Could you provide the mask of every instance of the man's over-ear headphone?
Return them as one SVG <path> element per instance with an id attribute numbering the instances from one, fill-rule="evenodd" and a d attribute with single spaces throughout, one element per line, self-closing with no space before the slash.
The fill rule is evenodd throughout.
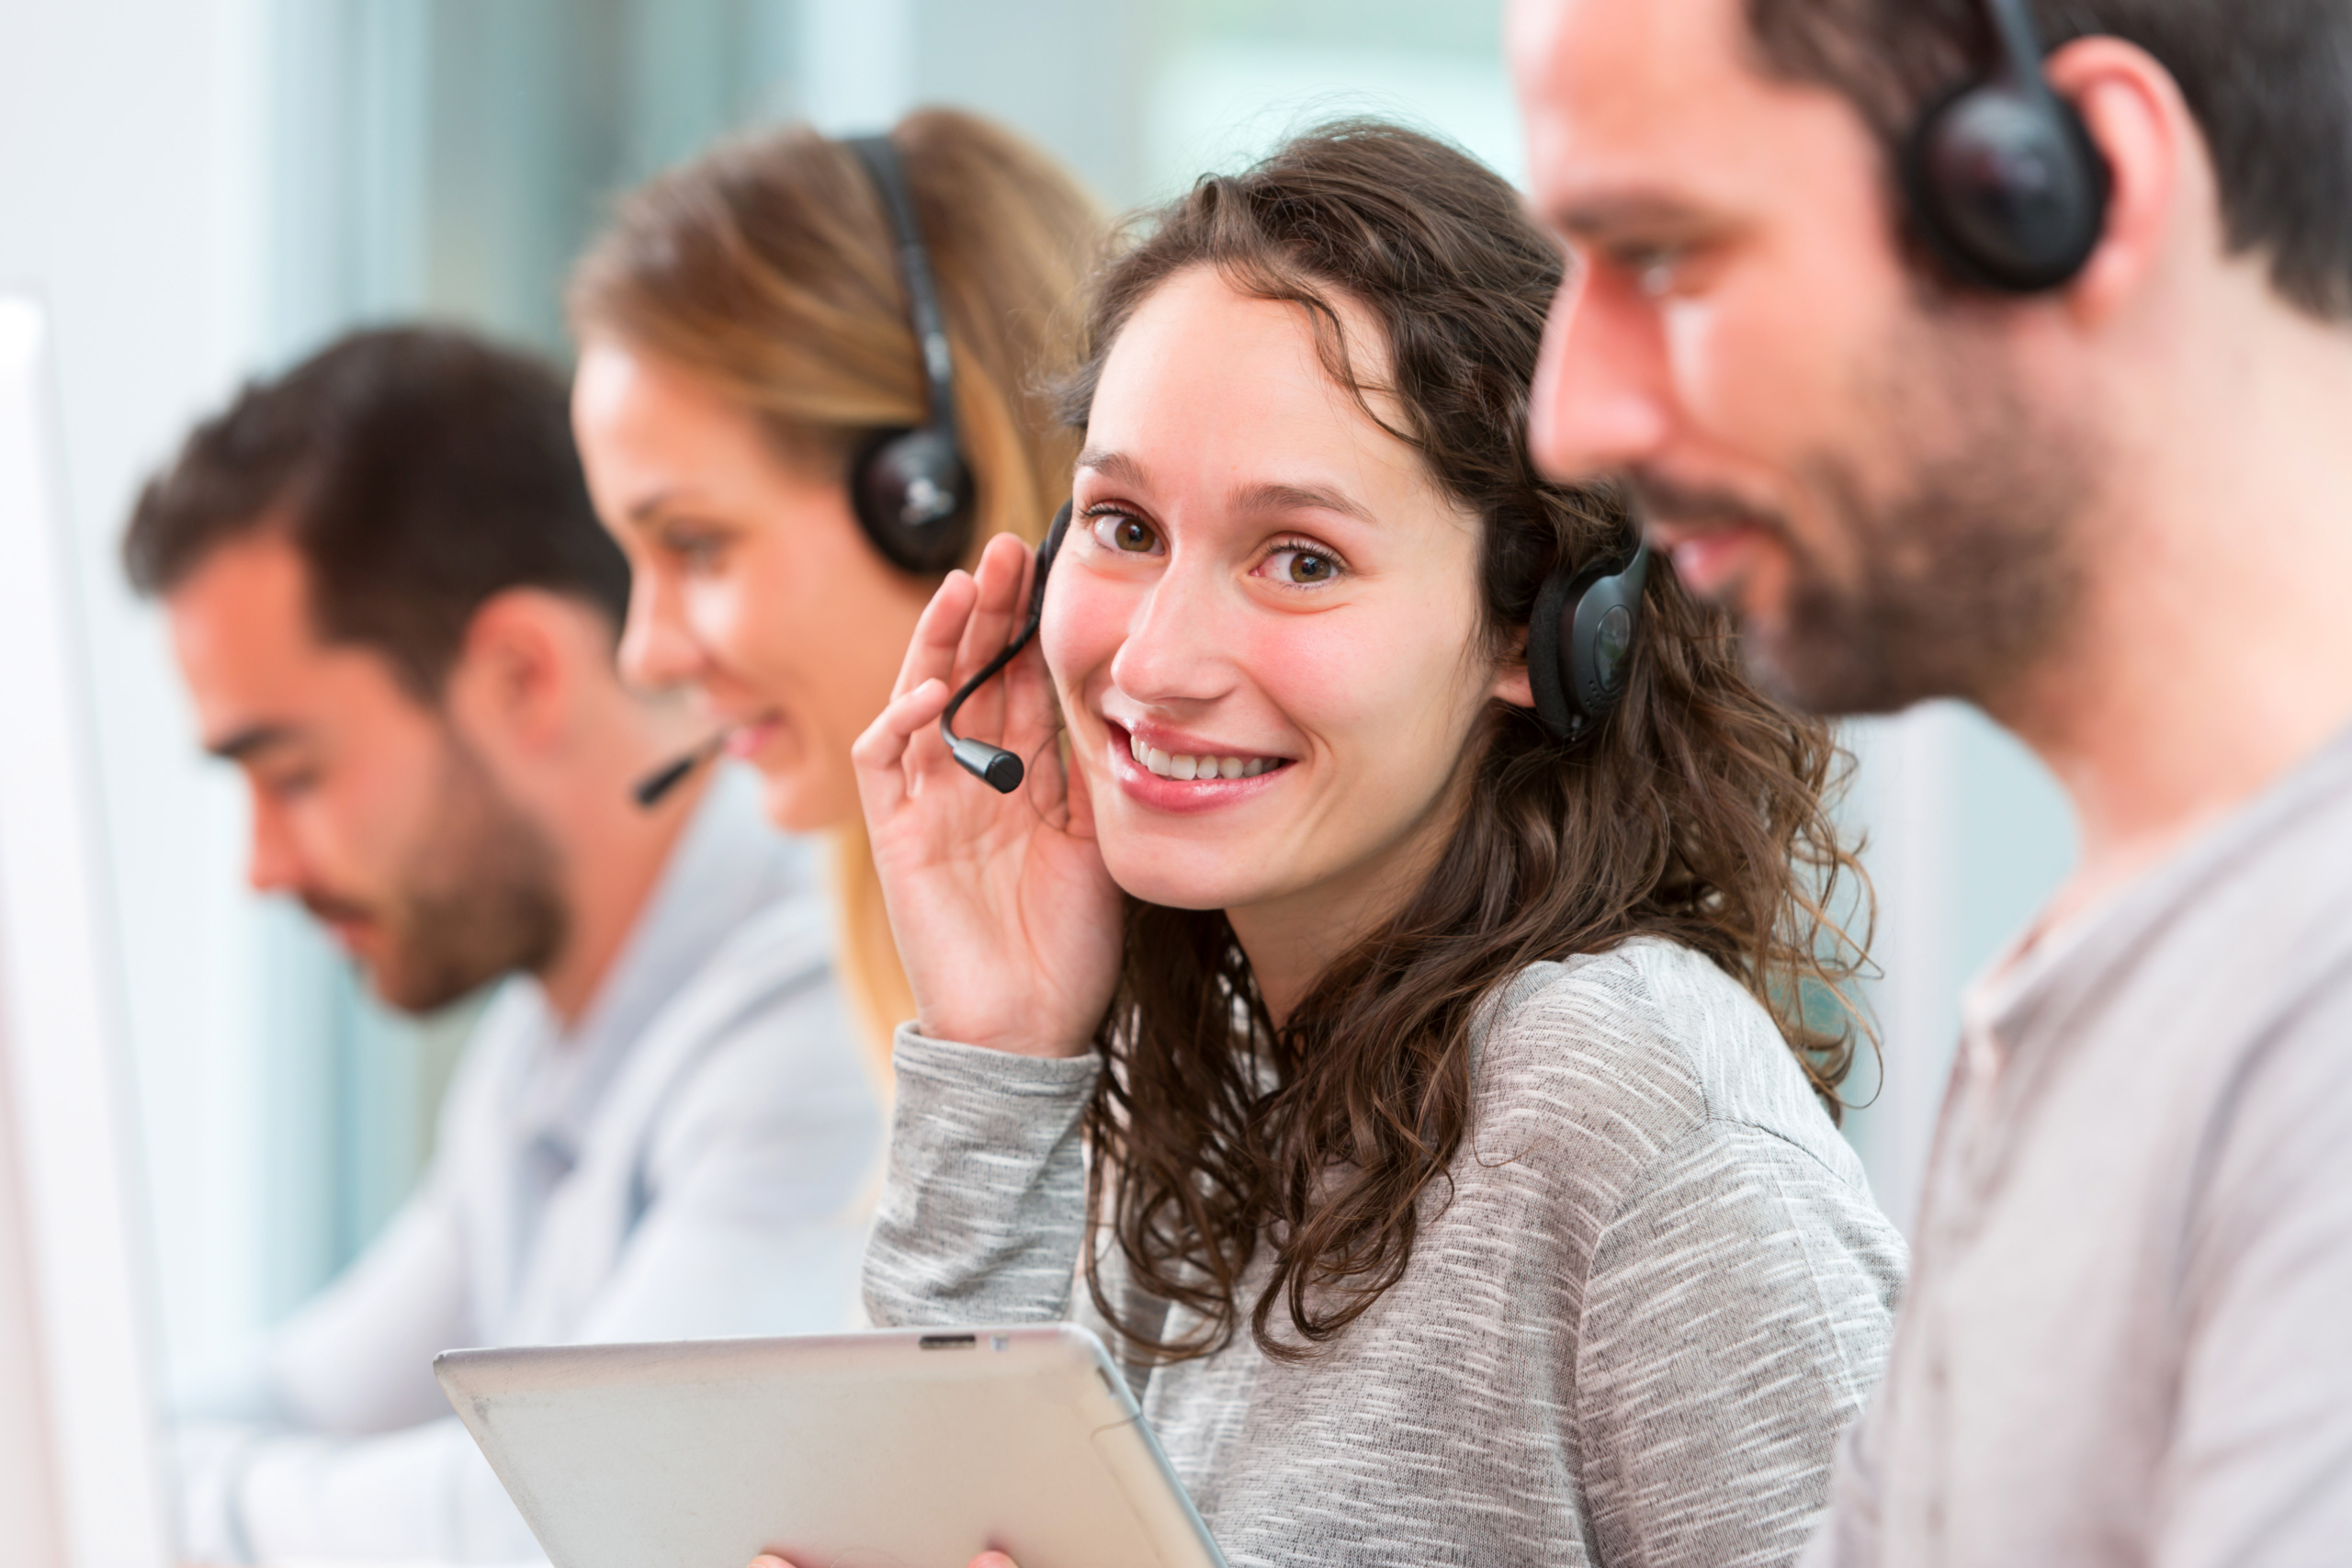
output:
<path id="1" fill-rule="evenodd" d="M 1902 175 L 1905 197 L 1917 225 L 1933 251 L 1963 281 L 2002 292 L 2030 293 L 2059 287 L 2078 273 L 2100 240 L 2109 186 L 2109 170 L 2075 107 L 2052 88 L 2042 70 L 2043 51 L 2026 0 L 1983 0 L 1996 47 L 1989 73 L 1955 87 L 1920 116 L 1903 152 Z"/>
<path id="2" fill-rule="evenodd" d="M 910 573 L 936 576 L 961 563 L 971 539 L 974 485 L 957 440 L 952 355 L 933 270 L 897 148 L 887 136 L 851 139 L 845 144 L 867 171 L 890 226 L 911 325 L 919 345 L 927 390 L 928 419 L 921 427 L 878 431 L 857 453 L 850 471 L 853 510 L 866 535 L 887 560 Z"/>
<path id="3" fill-rule="evenodd" d="M 1653 557 L 1646 544 L 1637 541 L 1630 558 L 1592 565 L 1575 574 L 1556 569 L 1540 587 L 1531 617 L 1525 655 L 1537 718 L 1555 739 L 1574 743 L 1590 732 L 1614 708 L 1627 686 L 1632 650 L 1641 624 L 1643 597 Z"/>

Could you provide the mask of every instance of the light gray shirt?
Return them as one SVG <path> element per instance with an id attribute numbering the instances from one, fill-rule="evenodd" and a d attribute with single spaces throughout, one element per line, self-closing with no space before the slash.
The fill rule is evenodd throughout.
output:
<path id="1" fill-rule="evenodd" d="M 434 1380 L 431 1359 L 448 1347 L 841 1331 L 857 1322 L 857 1276 L 884 1139 L 880 1093 L 831 974 L 831 914 L 802 847 L 782 839 L 761 818 L 755 782 L 730 769 L 713 784 L 589 1010 L 568 1030 L 528 976 L 509 980 L 479 1025 L 442 1109 L 437 1150 L 419 1191 L 347 1272 L 275 1336 L 240 1389 L 213 1390 L 213 1412 L 265 1416 L 262 1426 L 187 1426 L 181 1445 L 189 1553 L 204 1562 L 300 1558 L 535 1559 L 537 1545 Z"/>
<path id="2" fill-rule="evenodd" d="M 1824 1499 L 1833 1443 L 1880 1374 L 1904 1248 L 1769 1017 L 1740 987 L 1689 949 L 1650 940 L 1521 973 L 1480 1021 L 1472 1135 L 1428 1199 L 1406 1275 L 1317 1359 L 1272 1361 L 1247 1335 L 1209 1358 L 1133 1372 L 1148 1418 L 1233 1564 L 1374 1565 L 1774 1564 L 1792 1560 Z M 878 1324 L 903 1325 L 1037 1321 L 1069 1315 L 1085 1226 L 1079 1122 L 1100 1059 L 1041 1060 L 928 1040 L 907 1028 L 897 1042 L 899 1096 L 888 1176 L 865 1271 L 867 1306 Z M 1166 1311 L 1171 1336 L 1197 1320 L 1142 1302 L 1112 1256 L 1104 1267 L 1131 1322 Z M 1245 1284 L 1245 1306 L 1265 1280 L 1263 1253 Z M 1101 1328 L 1080 1290 L 1078 1318 Z"/>
<path id="3" fill-rule="evenodd" d="M 1820 1568 L 2066 1564 L 2071 1568 L 2265 1568 L 2352 1562 L 2352 738 L 2340 739 L 2158 869 L 2020 954 L 1973 988 L 1923 1204 L 1917 1264 L 1884 1389 L 1840 1457 L 1834 1515 L 1808 1561 Z"/>

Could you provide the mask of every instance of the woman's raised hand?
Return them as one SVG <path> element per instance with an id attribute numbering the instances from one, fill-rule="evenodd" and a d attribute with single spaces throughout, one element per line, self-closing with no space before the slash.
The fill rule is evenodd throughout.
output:
<path id="1" fill-rule="evenodd" d="M 875 861 L 924 1035 L 1034 1055 L 1077 1055 L 1088 1049 L 1114 987 L 1121 944 L 1122 898 L 1097 850 L 1082 773 L 1064 769 L 1049 681 L 1039 649 L 1033 645 L 958 711 L 958 733 L 1001 745 L 1021 758 L 1029 776 L 1013 795 L 1001 795 L 961 770 L 937 733 L 936 723 L 954 689 L 1007 645 L 1025 607 L 1030 553 L 1016 538 L 991 539 L 974 575 L 950 573 L 921 617 L 890 703 L 852 749 Z"/>

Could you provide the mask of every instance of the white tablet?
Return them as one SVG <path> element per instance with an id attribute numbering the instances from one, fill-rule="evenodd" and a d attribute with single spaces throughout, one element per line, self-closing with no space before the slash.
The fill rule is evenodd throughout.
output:
<path id="1" fill-rule="evenodd" d="M 556 1568 L 741 1568 L 761 1551 L 775 1551 L 801 1568 L 959 1568 L 991 1547 L 1030 1568 L 1222 1568 L 1222 1560 L 1099 1340 L 1081 1327 L 1057 1325 L 645 1345 L 450 1351 L 435 1363 L 443 1387 Z"/>

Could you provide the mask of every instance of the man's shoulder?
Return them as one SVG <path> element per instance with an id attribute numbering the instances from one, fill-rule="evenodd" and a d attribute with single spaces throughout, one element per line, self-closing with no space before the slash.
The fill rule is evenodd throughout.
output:
<path id="1" fill-rule="evenodd" d="M 804 890 L 768 906 L 733 930 L 676 989 L 645 1028 L 633 1055 L 673 1060 L 673 1073 L 691 1071 L 717 1054 L 756 1057 L 775 1071 L 797 1060 L 820 1062 L 854 1058 L 854 1032 L 834 973 L 832 916 L 823 897 Z"/>

